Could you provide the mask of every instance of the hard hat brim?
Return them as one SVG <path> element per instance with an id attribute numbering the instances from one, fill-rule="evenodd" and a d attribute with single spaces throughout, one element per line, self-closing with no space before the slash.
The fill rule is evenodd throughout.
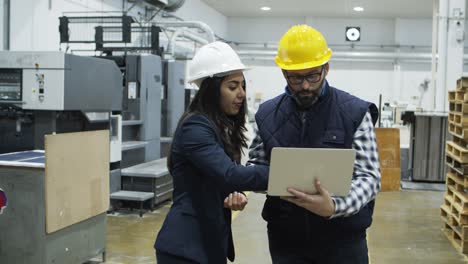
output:
<path id="1" fill-rule="evenodd" d="M 317 61 L 313 61 L 298 63 L 293 63 L 289 64 L 284 62 L 277 56 L 275 58 L 275 62 L 277 66 L 284 70 L 300 70 L 313 68 L 321 66 L 325 64 L 330 60 L 332 55 L 332 51 L 329 49 L 326 55 L 321 58 L 321 59 Z"/>
<path id="2" fill-rule="evenodd" d="M 221 77 L 226 76 L 238 71 L 244 72 L 252 69 L 252 67 L 249 67 L 245 66 L 240 68 L 235 69 L 231 69 L 227 71 L 220 72 L 215 74 L 203 74 L 199 76 L 195 76 L 192 78 L 187 80 L 188 83 L 193 83 L 202 79 L 204 79 L 210 77 Z"/>

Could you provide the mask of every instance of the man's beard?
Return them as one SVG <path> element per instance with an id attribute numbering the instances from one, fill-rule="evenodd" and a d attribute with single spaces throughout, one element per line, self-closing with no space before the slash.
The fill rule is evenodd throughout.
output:
<path id="1" fill-rule="evenodd" d="M 314 95 L 302 96 L 298 95 L 294 95 L 293 97 L 297 104 L 300 109 L 304 109 L 304 110 L 308 109 L 314 105 L 318 100 L 319 96 L 315 94 Z"/>
<path id="2" fill-rule="evenodd" d="M 301 110 L 306 110 L 313 106 L 318 100 L 322 91 L 322 85 L 319 85 L 320 88 L 312 92 L 312 95 L 308 95 L 304 96 L 305 95 L 300 95 L 301 92 L 299 92 L 295 94 L 293 94 L 293 97 L 296 102 L 298 106 Z"/>

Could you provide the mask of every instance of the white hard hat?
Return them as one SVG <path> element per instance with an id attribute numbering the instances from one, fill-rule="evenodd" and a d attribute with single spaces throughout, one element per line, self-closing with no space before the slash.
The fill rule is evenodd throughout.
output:
<path id="1" fill-rule="evenodd" d="M 199 87 L 204 78 L 217 76 L 240 70 L 241 71 L 248 69 L 241 61 L 236 52 L 227 44 L 223 42 L 217 41 L 203 46 L 197 51 L 189 65 L 187 82 L 196 83 Z"/>

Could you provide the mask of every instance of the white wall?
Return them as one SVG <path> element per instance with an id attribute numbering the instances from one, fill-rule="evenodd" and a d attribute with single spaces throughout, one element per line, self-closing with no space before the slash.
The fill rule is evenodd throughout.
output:
<path id="1" fill-rule="evenodd" d="M 394 64 L 388 62 L 374 63 L 352 62 L 330 62 L 330 69 L 327 79 L 330 85 L 378 105 L 379 101 L 379 95 L 382 95 L 382 102 L 388 102 L 392 103 L 396 101 L 403 103 L 407 103 L 427 109 L 431 109 L 434 104 L 434 91 L 429 90 L 422 94 L 421 84 L 426 79 L 431 79 L 430 64 L 401 63 L 401 77 L 395 79 Z M 279 68 L 274 66 L 258 65 L 245 73 L 247 84 L 247 95 L 249 106 L 254 108 L 254 102 L 256 93 L 261 93 L 263 101 L 270 99 L 284 92 L 286 82 Z M 393 88 L 397 87 L 398 91 Z"/>
<path id="2" fill-rule="evenodd" d="M 382 95 L 382 102 L 390 101 L 393 97 L 393 65 L 389 63 L 366 63 L 338 62 L 336 63 L 330 62 L 330 70 L 327 79 L 330 85 L 366 100 L 374 103 L 377 105 L 379 101 L 379 95 Z"/>
<path id="3" fill-rule="evenodd" d="M 228 21 L 229 39 L 233 41 L 240 42 L 277 42 L 284 33 L 293 25 L 305 23 L 305 17 L 283 18 L 279 17 L 271 18 L 262 18 L 262 19 L 242 17 L 229 17 Z"/>
<path id="4" fill-rule="evenodd" d="M 254 108 L 254 102 L 256 93 L 260 93 L 263 101 L 275 97 L 283 92 L 286 85 L 286 81 L 283 77 L 281 70 L 277 67 L 265 66 L 256 66 L 250 70 L 245 72 L 246 83 L 247 101 L 250 107 Z"/>
<path id="5" fill-rule="evenodd" d="M 394 20 L 388 19 L 338 19 L 316 18 L 307 18 L 306 23 L 314 27 L 322 33 L 327 40 L 329 45 L 341 45 L 345 44 L 349 45 L 350 43 L 345 41 L 345 31 L 347 26 L 356 26 L 360 27 L 361 33 L 361 38 L 358 44 L 361 45 L 389 45 L 394 44 L 394 31 L 395 29 Z"/>
<path id="6" fill-rule="evenodd" d="M 395 44 L 406 45 L 412 45 L 431 46 L 432 40 L 432 19 L 396 19 L 395 24 Z"/>
<path id="7" fill-rule="evenodd" d="M 187 0 L 183 6 L 178 10 L 174 14 L 182 18 L 187 21 L 192 20 L 198 21 L 202 21 L 208 24 L 218 36 L 224 38 L 228 38 L 228 18 L 217 11 L 200 0 Z"/>
<path id="8" fill-rule="evenodd" d="M 420 105 L 427 110 L 432 109 L 434 100 L 434 91 L 428 90 L 422 95 L 420 85 L 425 79 L 431 79 L 431 62 L 428 60 L 424 62 L 387 60 L 378 62 L 355 62 L 336 61 L 333 57 L 330 63 L 331 67 L 328 79 L 331 85 L 346 91 L 377 104 L 381 93 L 383 102 L 392 102 L 397 101 Z M 432 19 L 347 19 L 325 18 L 307 18 L 304 22 L 320 30 L 327 40 L 328 44 L 336 51 L 357 51 L 366 50 L 378 52 L 398 51 L 397 45 L 404 45 L 398 49 L 403 52 L 414 52 L 430 54 L 432 37 Z M 229 29 L 233 39 L 247 42 L 254 41 L 261 41 L 262 36 L 268 36 L 262 40 L 277 43 L 284 32 L 293 24 L 302 23 L 303 18 L 294 19 L 282 18 L 276 22 L 272 19 L 259 18 L 247 20 L 250 25 L 249 30 L 245 30 L 248 24 L 241 18 L 229 18 Z M 284 90 L 285 81 L 273 61 L 273 56 L 266 60 L 244 59 L 246 63 L 254 67 L 246 76 L 250 89 L 247 96 L 253 96 L 258 92 L 263 95 L 262 100 L 270 99 Z M 345 41 L 345 26 L 361 26 L 361 41 L 352 49 L 351 43 Z"/>

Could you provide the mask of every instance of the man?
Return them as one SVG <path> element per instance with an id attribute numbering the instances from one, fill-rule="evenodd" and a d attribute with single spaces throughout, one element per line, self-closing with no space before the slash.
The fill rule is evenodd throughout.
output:
<path id="1" fill-rule="evenodd" d="M 378 112 L 375 105 L 330 86 L 326 79 L 330 67 L 328 63 L 332 53 L 321 33 L 307 25 L 298 25 L 290 28 L 281 38 L 275 62 L 282 70 L 287 83 L 284 93 L 262 104 L 256 114 L 257 134 L 250 149 L 250 163 L 259 164 L 269 164 L 272 147 L 342 148 L 355 149 L 356 153 L 351 189 L 347 197 L 331 197 L 327 190 L 321 186 L 319 180 L 314 181 L 318 194 L 308 194 L 289 188 L 288 191 L 295 196 L 288 198 L 283 198 L 268 196 L 263 209 L 262 216 L 267 221 L 270 252 L 274 264 L 291 263 L 325 263 L 368 263 L 366 230 L 371 224 L 375 197 L 380 189 L 380 171 L 374 127 Z"/>

